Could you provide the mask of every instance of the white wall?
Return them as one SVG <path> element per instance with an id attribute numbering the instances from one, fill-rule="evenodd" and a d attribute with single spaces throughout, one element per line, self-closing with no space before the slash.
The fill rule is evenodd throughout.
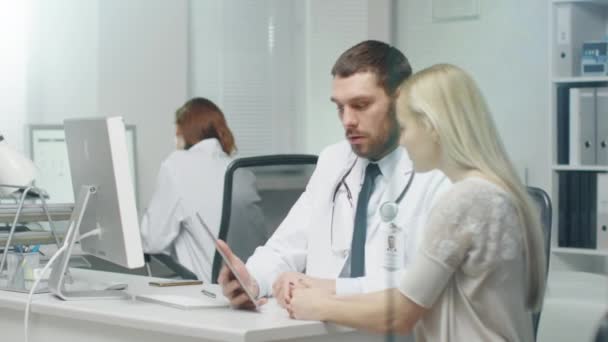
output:
<path id="1" fill-rule="evenodd" d="M 296 143 L 293 121 L 295 108 L 294 75 L 299 66 L 294 63 L 294 18 L 302 15 L 292 11 L 296 0 L 208 0 L 204 1 L 191 1 L 190 22 L 190 95 L 206 97 L 217 103 L 223 111 L 234 134 L 240 155 L 294 152 Z"/>
<path id="2" fill-rule="evenodd" d="M 34 15 L 30 46 L 30 60 L 28 64 L 28 124 L 61 124 L 65 118 L 122 115 L 126 123 L 137 125 L 138 198 L 141 209 L 146 206 L 151 195 L 160 163 L 174 147 L 174 110 L 187 99 L 188 52 L 188 17 L 187 0 L 172 1 L 154 0 L 104 0 L 100 1 L 56 0 L 50 2 L 43 0 L 34 0 L 32 10 Z"/>
<path id="3" fill-rule="evenodd" d="M 28 2 L 1 1 L 0 6 L 0 45 L 2 49 L 0 57 L 0 132 L 8 144 L 20 151 L 24 151 L 24 132 L 23 125 L 26 121 L 26 73 L 28 26 L 30 19 Z"/>
<path id="4" fill-rule="evenodd" d="M 397 1 L 397 45 L 408 57 L 415 71 L 439 62 L 446 62 L 458 65 L 469 71 L 478 82 L 487 99 L 506 147 L 521 174 L 528 168 L 529 184 L 548 189 L 550 181 L 548 176 L 550 159 L 549 143 L 548 98 L 548 54 L 547 47 L 548 13 L 546 0 L 480 0 L 480 18 L 471 20 L 433 23 L 431 2 L 424 0 Z"/>
<path id="5" fill-rule="evenodd" d="M 299 39 L 304 40 L 303 55 L 304 68 L 298 74 L 302 76 L 296 80 L 304 83 L 302 95 L 306 100 L 297 104 L 300 118 L 300 126 L 304 134 L 300 137 L 300 145 L 305 152 L 318 153 L 326 146 L 344 138 L 343 129 L 338 118 L 336 109 L 334 104 L 330 102 L 332 77 L 331 70 L 336 60 L 342 52 L 359 42 L 368 39 L 377 39 L 388 41 L 390 37 L 389 9 L 391 1 L 387 0 L 308 0 L 299 5 L 305 16 L 305 22 L 302 28 L 298 33 Z"/>
<path id="6" fill-rule="evenodd" d="M 174 111 L 187 99 L 188 69 L 188 13 L 186 0 L 173 1 L 155 0 L 101 0 L 99 4 L 98 103 L 98 113 L 105 115 L 123 115 L 127 124 L 135 124 L 137 128 L 137 156 L 139 200 L 141 210 L 145 207 L 151 197 L 160 163 L 174 148 Z"/>
<path id="7" fill-rule="evenodd" d="M 62 124 L 62 119 L 97 115 L 98 54 L 98 1 L 56 0 L 51 2 L 43 0 L 32 0 L 31 38 L 29 46 L 27 110 L 29 123 L 38 124 Z"/>
<path id="8" fill-rule="evenodd" d="M 550 184 L 549 173 L 550 156 L 549 145 L 548 96 L 549 92 L 547 35 L 548 25 L 547 0 L 480 0 L 480 19 L 433 23 L 431 1 L 423 0 L 402 0 L 397 2 L 397 13 L 396 44 L 408 57 L 415 71 L 439 62 L 448 62 L 462 67 L 470 72 L 479 84 L 486 97 L 493 112 L 495 120 L 506 147 L 521 174 L 528 167 L 529 184 L 548 189 Z"/>
<path id="9" fill-rule="evenodd" d="M 95 1 L 65 0 L 33 0 L 33 26 L 30 36 L 31 57 L 28 62 L 27 117 L 29 123 L 61 123 L 64 118 L 72 117 L 120 114 L 138 127 L 139 202 L 145 205 L 150 197 L 159 163 L 173 147 L 173 111 L 190 96 L 206 96 L 227 106 L 227 113 L 245 110 L 245 104 L 231 107 L 221 85 L 229 71 L 222 63 L 236 63 L 239 52 L 234 45 L 226 46 L 224 38 L 244 33 L 226 31 L 230 12 L 238 2 L 214 1 L 111 0 Z M 547 13 L 545 1 L 481 0 L 481 16 L 478 20 L 432 23 L 430 2 L 422 0 L 399 0 L 393 17 L 397 19 L 395 30 L 396 45 L 409 57 L 415 70 L 441 61 L 455 63 L 468 69 L 479 82 L 487 97 L 506 145 L 519 168 L 530 167 L 530 183 L 546 188 L 549 162 L 547 109 Z M 287 115 L 269 117 L 275 130 L 281 120 L 292 120 L 287 125 L 296 128 L 288 136 L 285 152 L 318 153 L 324 147 L 343 138 L 343 132 L 333 104 L 329 100 L 331 92 L 331 67 L 340 54 L 355 43 L 370 38 L 390 41 L 390 0 L 312 0 L 285 2 L 266 0 L 261 7 L 258 2 L 245 2 L 243 7 L 252 13 L 257 6 L 255 27 L 270 27 L 268 18 L 273 17 L 277 42 L 283 43 L 281 55 L 269 55 L 276 61 L 289 60 L 288 64 L 264 66 L 261 72 L 271 74 L 267 80 L 275 92 L 268 102 L 269 109 L 286 108 Z M 10 101 L 12 108 L 22 108 L 16 96 L 0 109 L 1 125 L 7 125 L 3 109 Z M 270 32 L 252 31 L 260 33 L 256 41 L 269 42 Z M 231 48 L 232 60 L 226 58 L 224 48 Z"/>

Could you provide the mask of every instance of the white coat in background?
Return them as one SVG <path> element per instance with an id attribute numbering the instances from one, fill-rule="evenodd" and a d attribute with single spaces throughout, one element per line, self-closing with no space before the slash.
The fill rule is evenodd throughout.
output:
<path id="1" fill-rule="evenodd" d="M 213 242 L 208 238 L 195 217 L 195 213 L 199 212 L 216 237 L 219 232 L 222 208 L 224 178 L 227 167 L 233 159 L 223 151 L 218 140 L 213 138 L 201 141 L 187 150 L 173 151 L 161 165 L 155 190 L 141 223 L 142 241 L 144 252 L 151 254 L 168 254 L 194 273 L 201 281 L 210 282 L 215 251 Z M 235 225 L 251 217 L 262 218 L 258 205 L 245 205 L 260 201 L 255 185 L 255 177 L 250 173 L 240 173 L 251 177 L 240 177 L 236 195 L 250 211 L 246 213 L 233 210 L 230 225 Z M 240 241 L 262 245 L 268 236 L 262 221 L 249 220 L 247 224 L 255 226 L 247 230 L 247 235 Z M 235 245 L 234 250 L 240 250 L 241 246 Z"/>
<path id="2" fill-rule="evenodd" d="M 368 160 L 355 156 L 346 140 L 328 147 L 320 154 L 317 165 L 305 191 L 291 209 L 288 215 L 265 245 L 257 249 L 254 254 L 247 262 L 247 268 L 260 285 L 260 295 L 271 295 L 272 285 L 281 273 L 290 271 L 303 272 L 311 276 L 329 279 L 338 279 L 348 265 L 354 222 L 354 215 L 358 196 Z M 416 173 L 409 190 L 399 205 L 399 212 L 395 222 L 405 231 L 403 251 L 404 265 L 408 265 L 408 258 L 413 255 L 417 244 L 418 230 L 422 228 L 430 210 L 439 195 L 449 188 L 451 184 L 445 175 L 438 171 L 423 173 Z M 376 209 L 375 213 L 371 220 L 368 218 L 367 237 L 365 251 L 365 264 L 366 276 L 361 278 L 339 278 L 336 284 L 338 294 L 369 292 L 397 286 L 386 281 L 390 278 L 400 280 L 402 269 L 391 275 L 382 267 L 384 259 L 384 242 L 379 228 L 381 221 Z M 392 178 L 388 180 L 384 191 L 378 204 L 395 200 L 407 183 L 413 170 L 413 166 L 405 149 L 400 148 Z M 356 159 L 356 163 L 352 171 L 345 180 L 352 193 L 352 208 L 342 188 L 336 198 L 332 240 L 331 217 L 333 193 L 341 178 Z"/>

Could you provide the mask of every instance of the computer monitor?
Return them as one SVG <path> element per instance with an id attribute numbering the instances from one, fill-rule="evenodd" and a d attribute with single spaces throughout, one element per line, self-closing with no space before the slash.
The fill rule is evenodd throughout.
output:
<path id="1" fill-rule="evenodd" d="M 134 190 L 129 169 L 129 161 L 124 123 L 121 117 L 73 119 L 64 121 L 65 133 L 73 188 L 76 201 L 71 224 L 66 238 L 72 246 L 78 236 L 99 229 L 97 234 L 82 240 L 80 244 L 83 251 L 127 268 L 138 268 L 144 265 L 143 255 Z M 71 248 L 58 259 L 57 267 L 53 264 L 53 271 L 49 280 L 49 289 L 62 299 L 112 297 L 112 293 L 81 291 L 72 294 L 64 288 L 64 277 Z"/>

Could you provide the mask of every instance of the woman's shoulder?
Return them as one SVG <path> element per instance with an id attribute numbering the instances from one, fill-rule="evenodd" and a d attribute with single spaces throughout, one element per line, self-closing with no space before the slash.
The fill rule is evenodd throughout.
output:
<path id="1" fill-rule="evenodd" d="M 163 164 L 166 164 L 170 166 L 174 166 L 176 165 L 182 167 L 184 163 L 194 163 L 202 161 L 209 163 L 213 161 L 216 161 L 221 164 L 229 164 L 235 158 L 226 154 L 222 150 L 216 151 L 212 151 L 200 149 L 195 150 L 191 149 L 189 150 L 177 150 L 173 151 L 167 156 L 163 162 Z"/>
<path id="2" fill-rule="evenodd" d="M 509 211 L 514 208 L 514 204 L 510 194 L 498 184 L 483 178 L 477 177 L 469 177 L 455 183 L 437 203 L 436 209 L 440 211 L 448 211 L 456 213 L 463 213 L 484 215 L 491 212 L 502 211 Z"/>
<path id="3" fill-rule="evenodd" d="M 162 166 L 165 167 L 169 168 L 174 167 L 187 159 L 188 159 L 188 152 L 185 150 L 175 150 L 170 153 L 162 162 Z"/>
<path id="4" fill-rule="evenodd" d="M 456 182 L 444 197 L 440 199 L 431 215 L 430 224 L 427 230 L 425 242 L 427 253 L 434 255 L 440 260 L 456 268 L 464 256 L 468 253 L 470 262 L 476 270 L 486 269 L 496 260 L 515 257 L 521 246 L 518 215 L 514 200 L 508 192 L 498 185 L 482 178 L 471 178 Z"/>

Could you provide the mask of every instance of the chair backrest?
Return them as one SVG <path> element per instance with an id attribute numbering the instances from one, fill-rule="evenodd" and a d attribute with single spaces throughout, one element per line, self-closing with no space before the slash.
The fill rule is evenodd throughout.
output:
<path id="1" fill-rule="evenodd" d="M 597 331 L 594 342 L 608 342 L 608 312 L 606 312 L 606 313 L 602 318 L 599 323 Z"/>
<path id="2" fill-rule="evenodd" d="M 245 261 L 252 255 L 255 249 L 266 242 L 286 216 L 293 205 L 304 191 L 315 168 L 318 156 L 310 155 L 268 155 L 235 159 L 227 168 L 224 181 L 224 190 L 220 228 L 218 238 L 226 241 L 237 256 Z M 216 283 L 222 263 L 221 256 L 216 252 L 213 262 L 212 275 L 212 282 Z"/>
<path id="3" fill-rule="evenodd" d="M 526 187 L 529 194 L 538 207 L 540 214 L 541 222 L 543 230 L 546 260 L 547 272 L 548 272 L 550 253 L 551 236 L 552 216 L 552 206 L 550 198 L 544 190 L 534 187 Z M 535 336 L 537 331 L 540 318 L 540 312 L 533 314 L 533 325 Z"/>
<path id="4" fill-rule="evenodd" d="M 552 206 L 550 198 L 547 193 L 543 190 L 539 188 L 533 187 L 527 187 L 527 191 L 533 200 L 537 205 L 539 209 L 541 218 L 541 223 L 543 228 L 545 248 L 546 261 L 548 266 L 550 254 L 551 233 L 552 219 Z"/>

